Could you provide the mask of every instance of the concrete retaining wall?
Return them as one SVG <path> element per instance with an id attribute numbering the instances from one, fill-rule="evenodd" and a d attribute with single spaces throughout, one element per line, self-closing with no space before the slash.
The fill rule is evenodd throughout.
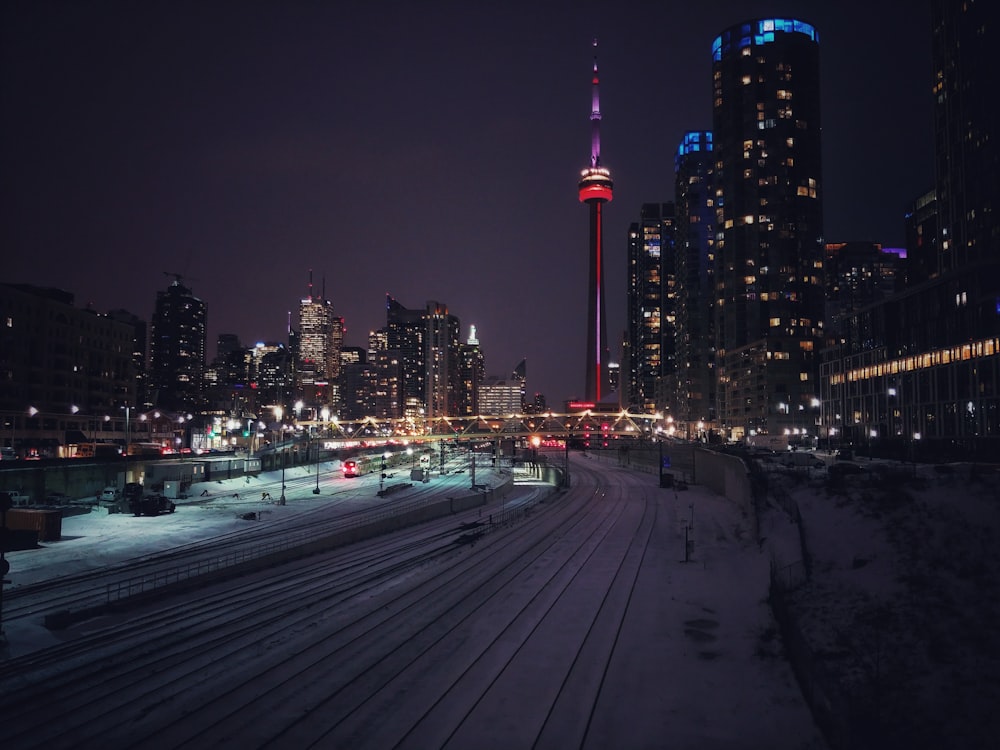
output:
<path id="1" fill-rule="evenodd" d="M 698 448 L 694 453 L 695 474 L 699 483 L 711 489 L 718 494 L 724 496 L 740 508 L 751 527 L 755 539 L 758 534 L 758 523 L 753 501 L 753 495 L 749 472 L 742 459 L 736 456 Z"/>

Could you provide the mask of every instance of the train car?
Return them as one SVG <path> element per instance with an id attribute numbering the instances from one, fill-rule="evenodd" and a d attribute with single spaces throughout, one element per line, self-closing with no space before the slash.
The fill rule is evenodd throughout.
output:
<path id="1" fill-rule="evenodd" d="M 158 443 L 148 442 L 131 442 L 128 447 L 128 456 L 141 456 L 152 457 L 164 455 L 164 450 L 162 445 Z"/>
<path id="2" fill-rule="evenodd" d="M 78 458 L 117 458 L 121 456 L 121 449 L 116 443 L 94 442 L 92 443 L 82 443 L 77 445 L 74 456 Z"/>
<path id="3" fill-rule="evenodd" d="M 371 471 L 370 462 L 368 456 L 356 456 L 356 457 L 344 460 L 342 463 L 342 469 L 345 478 L 357 477 Z"/>

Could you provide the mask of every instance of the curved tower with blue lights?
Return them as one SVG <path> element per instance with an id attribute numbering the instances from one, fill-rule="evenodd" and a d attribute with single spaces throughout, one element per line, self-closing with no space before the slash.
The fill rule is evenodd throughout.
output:
<path id="1" fill-rule="evenodd" d="M 756 433 L 815 435 L 815 405 L 818 395 L 818 352 L 824 339 L 823 238 L 819 37 L 813 25 L 795 18 L 765 18 L 739 24 L 723 31 L 713 42 L 713 126 L 715 235 L 714 263 L 717 413 L 722 426 L 733 440 Z"/>
<path id="2" fill-rule="evenodd" d="M 603 205 L 612 199 L 613 182 L 610 171 L 601 165 L 600 148 L 600 130 L 599 79 L 596 55 L 597 39 L 593 43 L 595 50 L 592 80 L 592 108 L 591 112 L 592 148 L 589 168 L 582 170 L 579 185 L 579 200 L 589 206 L 590 228 L 590 237 L 586 367 L 584 401 L 599 402 L 609 391 L 607 371 L 608 346 L 604 297 L 603 248 Z"/>

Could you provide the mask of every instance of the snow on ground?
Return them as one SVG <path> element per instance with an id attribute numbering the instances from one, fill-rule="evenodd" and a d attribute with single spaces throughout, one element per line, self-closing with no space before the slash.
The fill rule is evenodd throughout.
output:
<path id="1" fill-rule="evenodd" d="M 804 473 L 771 472 L 771 488 L 784 489 L 801 511 L 807 556 L 812 562 L 808 581 L 793 591 L 789 601 L 814 655 L 816 673 L 829 675 L 839 685 L 843 712 L 853 716 L 853 725 L 876 739 L 879 747 L 994 748 L 1000 735 L 1000 553 L 1000 477 L 995 468 L 958 465 L 938 467 L 876 462 L 867 473 L 832 483 L 826 476 L 807 478 Z M 772 533 L 776 556 L 785 566 L 802 558 L 784 513 L 768 512 L 763 533 Z M 796 568 L 789 565 L 789 579 L 794 581 Z"/>
<path id="2" fill-rule="evenodd" d="M 786 511 L 773 503 L 760 518 L 760 550 L 771 555 L 793 589 L 788 600 L 815 659 L 814 670 L 839 685 L 841 708 L 857 728 L 880 741 L 880 747 L 991 748 L 1000 734 L 1000 544 L 1000 487 L 996 471 L 964 465 L 941 468 L 895 464 L 835 482 L 824 474 L 779 470 L 769 473 L 770 485 L 800 511 L 808 565 L 804 564 L 798 529 Z M 63 539 L 36 550 L 7 553 L 14 587 L 64 572 L 108 565 L 180 543 L 232 531 L 253 522 L 241 518 L 249 510 L 276 517 L 301 513 L 328 499 L 303 492 L 283 506 L 260 502 L 259 490 L 251 495 L 242 479 L 212 483 L 212 502 L 196 496 L 181 504 L 169 523 L 126 515 L 85 514 L 63 518 Z M 761 630 L 759 613 L 747 612 L 747 624 L 757 628 L 758 656 L 778 659 L 783 655 L 773 630 Z M 9 640 L 35 638 L 49 642 L 55 637 L 40 627 L 17 624 L 5 627 Z M 280 478 L 261 474 L 260 481 L 275 484 Z M 483 471 L 477 481 L 493 475 Z"/>
<path id="3" fill-rule="evenodd" d="M 282 472 L 262 472 L 255 476 L 210 481 L 194 485 L 189 497 L 176 500 L 177 510 L 170 516 L 136 518 L 130 513 L 105 513 L 100 508 L 62 518 L 62 538 L 58 541 L 41 543 L 38 549 L 5 553 L 11 565 L 12 586 L 22 585 L 50 577 L 68 569 L 75 573 L 170 549 L 177 545 L 243 529 L 254 523 L 243 516 L 255 512 L 265 521 L 288 518 L 330 503 L 333 491 L 359 490 L 355 508 L 367 500 L 374 501 L 379 479 L 373 474 L 355 479 L 342 479 L 336 474 L 340 462 L 321 465 L 321 476 L 325 477 L 321 495 L 312 494 L 312 469 L 289 469 L 286 478 L 286 505 L 276 503 L 281 483 Z M 468 473 L 453 473 L 433 480 L 440 487 L 446 482 L 451 495 L 469 487 Z M 508 477 L 481 466 L 477 471 L 477 483 L 497 486 Z M 271 495 L 271 499 L 261 500 L 265 490 Z"/>

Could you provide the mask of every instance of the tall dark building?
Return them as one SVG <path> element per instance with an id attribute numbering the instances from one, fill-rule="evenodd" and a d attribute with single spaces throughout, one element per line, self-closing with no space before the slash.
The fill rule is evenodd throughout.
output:
<path id="1" fill-rule="evenodd" d="M 878 243 L 868 242 L 827 243 L 825 266 L 826 327 L 830 335 L 843 336 L 842 323 L 846 317 L 857 310 L 888 298 L 896 292 L 903 262 L 897 253 L 885 250 Z"/>
<path id="2" fill-rule="evenodd" d="M 715 311 L 718 377 L 717 404 L 720 421 L 734 438 L 757 431 L 780 432 L 799 424 L 799 415 L 818 395 L 816 344 L 822 333 L 823 301 L 823 256 L 819 45 L 816 30 L 808 23 L 791 19 L 771 18 L 750 21 L 725 30 L 713 43 L 713 147 L 715 155 L 716 293 Z"/>
<path id="3" fill-rule="evenodd" d="M 341 352 L 340 389 L 342 396 L 340 406 L 337 412 L 341 418 L 348 420 L 356 420 L 375 414 L 372 396 L 373 388 L 373 371 L 368 363 L 367 350 L 360 347 L 344 347 Z"/>
<path id="4" fill-rule="evenodd" d="M 73 294 L 59 289 L 0 283 L 0 402 L 0 445 L 14 448 L 19 455 L 62 456 L 60 446 L 89 439 L 120 439 L 124 436 L 125 406 L 134 406 L 136 382 L 135 352 L 136 330 L 132 321 L 75 307 Z"/>
<path id="5" fill-rule="evenodd" d="M 822 427 L 832 443 L 847 443 L 887 455 L 943 460 L 993 459 L 1000 451 L 1000 224 L 997 212 L 997 160 L 996 49 L 1000 42 L 997 3 L 983 0 L 932 0 L 931 9 L 935 133 L 936 195 L 925 195 L 908 215 L 908 252 L 920 237 L 913 279 L 904 291 L 845 316 L 839 344 L 822 354 Z"/>
<path id="6" fill-rule="evenodd" d="M 1000 16 L 995 0 L 932 0 L 932 44 L 937 206 L 940 225 L 939 269 L 942 273 L 983 261 L 1000 259 L 1000 145 L 997 141 L 998 125 L 997 82 L 997 26 Z M 989 269 L 994 287 L 998 287 L 995 264 Z"/>
<path id="7" fill-rule="evenodd" d="M 425 338 L 424 311 L 406 308 L 388 294 L 386 300 L 386 318 L 384 350 L 391 354 L 386 360 L 380 355 L 372 362 L 378 367 L 388 366 L 394 371 L 398 370 L 398 399 L 395 404 L 396 413 L 388 413 L 383 416 L 398 417 L 422 415 L 425 401 L 425 381 L 424 342 Z"/>
<path id="8" fill-rule="evenodd" d="M 714 158 L 712 133 L 707 131 L 690 131 L 684 136 L 675 156 L 676 247 L 677 311 L 676 315 L 677 407 L 673 416 L 679 428 L 691 435 L 693 424 L 715 422 L 715 336 L 713 299 L 715 220 L 714 195 Z"/>
<path id="9" fill-rule="evenodd" d="M 153 405 L 173 411 L 200 411 L 203 404 L 207 324 L 206 303 L 193 295 L 190 289 L 182 285 L 178 278 L 166 290 L 157 293 L 151 328 L 150 351 L 150 399 Z"/>
<path id="10" fill-rule="evenodd" d="M 476 328 L 473 324 L 470 329 L 470 333 L 467 341 L 459 346 L 459 376 L 460 386 L 457 393 L 456 416 L 473 416 L 479 414 L 478 390 L 485 380 L 485 359 L 476 334 Z"/>
<path id="11" fill-rule="evenodd" d="M 450 314 L 446 305 L 435 301 L 428 301 L 425 310 L 424 363 L 425 393 L 424 416 L 429 419 L 447 416 L 455 416 L 457 412 L 457 394 L 460 388 L 459 375 L 460 362 L 459 351 L 460 321 L 455 315 Z"/>
<path id="12" fill-rule="evenodd" d="M 134 402 L 128 405 L 140 408 L 148 406 L 148 385 L 149 381 L 148 370 L 148 324 L 137 316 L 127 310 L 117 309 L 108 312 L 108 317 L 112 319 L 132 326 L 134 331 L 132 358 L 135 368 L 136 377 Z"/>
<path id="13" fill-rule="evenodd" d="M 370 358 L 378 374 L 377 399 L 380 416 L 426 418 L 454 415 L 457 405 L 456 395 L 459 389 L 459 319 L 449 313 L 445 304 L 429 300 L 423 310 L 409 310 L 387 294 L 387 320 L 385 328 L 370 335 Z"/>
<path id="14" fill-rule="evenodd" d="M 939 238 L 936 193 L 933 189 L 918 197 L 907 209 L 904 219 L 907 257 L 904 269 L 903 286 L 912 286 L 928 280 L 938 274 L 938 256 Z"/>
<path id="15" fill-rule="evenodd" d="M 651 413 L 669 409 L 664 396 L 664 380 L 674 374 L 675 353 L 674 329 L 676 297 L 674 287 L 674 205 L 670 203 L 648 203 L 641 206 L 640 221 L 631 224 L 628 232 L 627 348 L 629 355 L 628 368 L 627 405 L 630 411 Z"/>
<path id="16" fill-rule="evenodd" d="M 607 372 L 606 366 L 610 354 L 607 340 L 604 281 L 603 205 L 612 199 L 613 182 L 609 170 L 601 165 L 600 142 L 600 128 L 599 81 L 595 42 L 595 54 L 592 79 L 591 142 L 590 166 L 582 171 L 579 183 L 579 200 L 589 206 L 589 268 L 586 365 L 584 397 L 585 401 L 599 402 L 608 393 Z"/>

